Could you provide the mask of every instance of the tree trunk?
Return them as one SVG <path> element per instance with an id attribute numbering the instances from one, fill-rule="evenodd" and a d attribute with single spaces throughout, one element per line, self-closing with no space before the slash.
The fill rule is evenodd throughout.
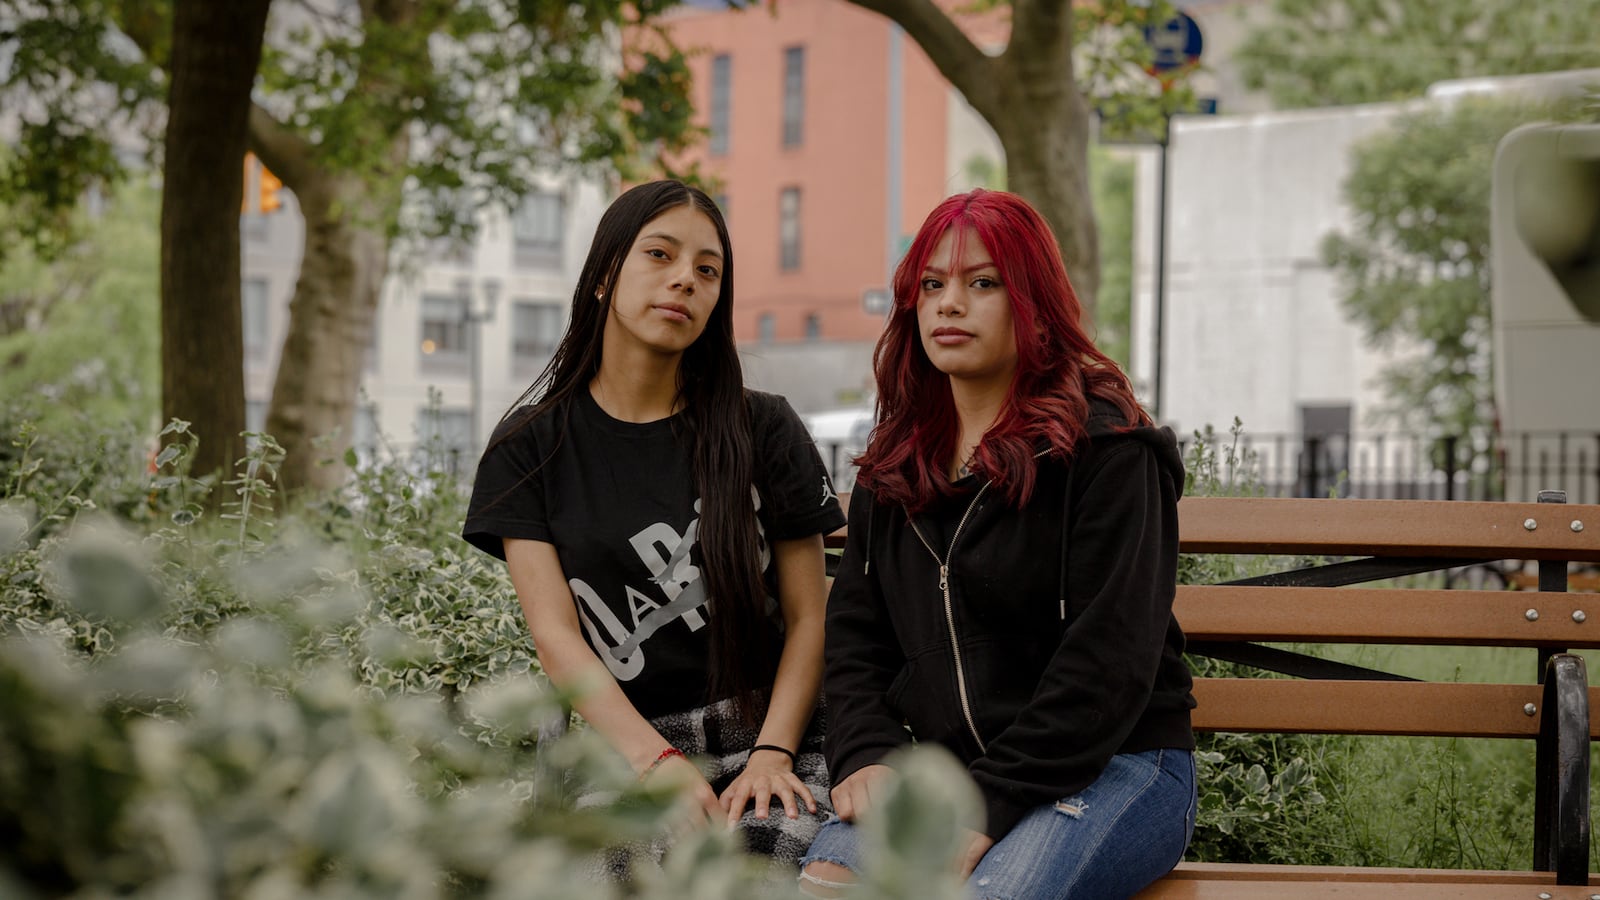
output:
<path id="1" fill-rule="evenodd" d="M 388 269 L 388 229 L 395 215 L 393 204 L 372 199 L 365 183 L 355 176 L 322 176 L 294 188 L 306 225 L 305 249 L 267 420 L 267 427 L 287 453 L 279 472 L 284 491 L 336 488 L 349 473 L 342 459 L 351 442 L 362 369 L 371 343 L 381 286 Z M 403 157 L 405 140 L 396 137 L 397 154 Z"/>
<path id="2" fill-rule="evenodd" d="M 201 439 L 191 470 L 195 475 L 227 473 L 244 453 L 245 416 L 239 227 L 250 95 L 259 62 L 270 0 L 176 0 L 174 11 L 161 218 L 161 350 L 163 419 L 187 419 Z"/>
<path id="3" fill-rule="evenodd" d="M 1088 176 L 1089 107 L 1075 83 L 1071 0 L 1011 0 L 1012 22 L 1006 50 L 995 58 L 978 49 L 958 26 L 933 0 L 850 0 L 899 23 L 946 78 L 997 133 L 1005 152 L 1008 187 L 1034 205 L 1053 229 L 1073 285 L 1089 320 L 1093 318 L 1100 279 L 1097 232 L 1092 210 Z"/>
<path id="4" fill-rule="evenodd" d="M 1027 199 L 1042 215 L 1056 235 L 1070 279 L 1088 320 L 1093 320 L 1100 283 L 1097 228 L 1093 213 L 1088 168 L 1088 110 L 1084 100 L 1073 91 L 1053 106 L 1053 114 L 1040 115 L 1041 106 L 1025 92 L 1004 98 L 996 132 L 1006 153 L 1008 188 Z"/>
<path id="5" fill-rule="evenodd" d="M 369 118 L 361 139 L 382 152 L 358 170 L 337 169 L 318 146 L 279 122 L 259 106 L 250 111 L 250 147 L 297 197 L 306 227 L 304 251 L 267 419 L 267 428 L 285 449 L 279 480 L 285 493 L 338 487 L 349 474 L 343 459 L 351 441 L 363 365 L 372 344 L 376 308 L 388 266 L 389 241 L 398 224 L 402 186 L 411 151 L 408 118 L 386 114 Z M 415 0 L 361 0 L 360 17 L 412 39 L 399 56 L 412 65 L 428 60 L 428 30 L 416 27 L 423 4 Z M 354 91 L 387 110 L 409 109 L 416 96 L 394 57 L 384 57 L 357 71 Z"/>

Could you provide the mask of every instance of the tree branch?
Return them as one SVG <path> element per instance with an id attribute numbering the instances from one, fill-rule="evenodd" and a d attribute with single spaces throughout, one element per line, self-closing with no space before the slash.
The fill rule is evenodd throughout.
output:
<path id="1" fill-rule="evenodd" d="M 307 188 L 319 175 L 319 168 L 314 160 L 314 149 L 312 144 L 280 122 L 258 104 L 252 103 L 248 119 L 249 148 L 273 174 L 298 196 L 303 197 Z"/>
<path id="2" fill-rule="evenodd" d="M 923 50 L 948 81 L 960 91 L 973 106 L 981 112 L 994 105 L 997 73 L 994 61 L 975 45 L 952 19 L 936 6 L 933 0 L 849 0 L 854 4 L 884 16 L 899 24 Z"/>
<path id="3" fill-rule="evenodd" d="M 169 63 L 165 51 L 171 23 L 152 2 L 130 2 L 112 8 L 113 20 L 116 26 L 138 49 L 148 63 L 157 68 L 165 70 Z"/>
<path id="4" fill-rule="evenodd" d="M 1072 3 L 1067 0 L 1012 0 L 1012 35 L 1002 57 L 1008 69 L 1024 72 L 1031 78 L 1041 78 L 1065 88 L 1076 90 L 1073 67 L 1072 45 L 1073 37 L 1072 23 L 1073 15 Z M 1041 66 L 1053 71 L 1026 71 Z"/>

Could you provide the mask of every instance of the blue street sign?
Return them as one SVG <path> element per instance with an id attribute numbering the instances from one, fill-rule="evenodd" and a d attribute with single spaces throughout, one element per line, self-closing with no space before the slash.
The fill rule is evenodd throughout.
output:
<path id="1" fill-rule="evenodd" d="M 1145 40 L 1152 50 L 1153 58 L 1150 68 L 1153 73 L 1162 73 L 1197 63 L 1202 53 L 1203 40 L 1200 28 L 1193 18 L 1180 11 L 1173 18 L 1158 26 L 1148 26 L 1145 30 Z"/>

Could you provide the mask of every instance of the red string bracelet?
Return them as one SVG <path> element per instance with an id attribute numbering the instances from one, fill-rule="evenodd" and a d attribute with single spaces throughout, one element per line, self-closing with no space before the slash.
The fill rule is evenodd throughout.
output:
<path id="1" fill-rule="evenodd" d="M 642 781 L 649 777 L 655 770 L 667 760 L 673 757 L 685 757 L 684 753 L 676 747 L 670 746 L 660 752 L 656 758 L 640 773 L 639 780 Z"/>

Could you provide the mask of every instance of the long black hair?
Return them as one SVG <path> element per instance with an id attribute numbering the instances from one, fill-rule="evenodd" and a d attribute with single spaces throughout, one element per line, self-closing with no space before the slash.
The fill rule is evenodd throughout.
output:
<path id="1" fill-rule="evenodd" d="M 723 257 L 719 298 L 703 333 L 682 353 L 676 387 L 691 448 L 695 486 L 700 497 L 699 568 L 705 583 L 711 615 L 710 698 L 734 697 L 741 716 L 752 724 L 760 712 L 756 692 L 776 674 L 776 660 L 752 649 L 764 647 L 765 591 L 760 570 L 756 515 L 753 500 L 753 452 L 750 417 L 732 326 L 734 271 L 731 243 L 724 218 L 715 202 L 700 189 L 667 179 L 636 186 L 620 195 L 602 215 L 573 295 L 567 328 L 549 364 L 506 414 L 485 454 L 549 410 L 564 418 L 574 392 L 586 390 L 600 369 L 603 335 L 618 273 L 629 250 L 647 223 L 676 208 L 691 205 L 711 219 L 720 241 Z"/>

